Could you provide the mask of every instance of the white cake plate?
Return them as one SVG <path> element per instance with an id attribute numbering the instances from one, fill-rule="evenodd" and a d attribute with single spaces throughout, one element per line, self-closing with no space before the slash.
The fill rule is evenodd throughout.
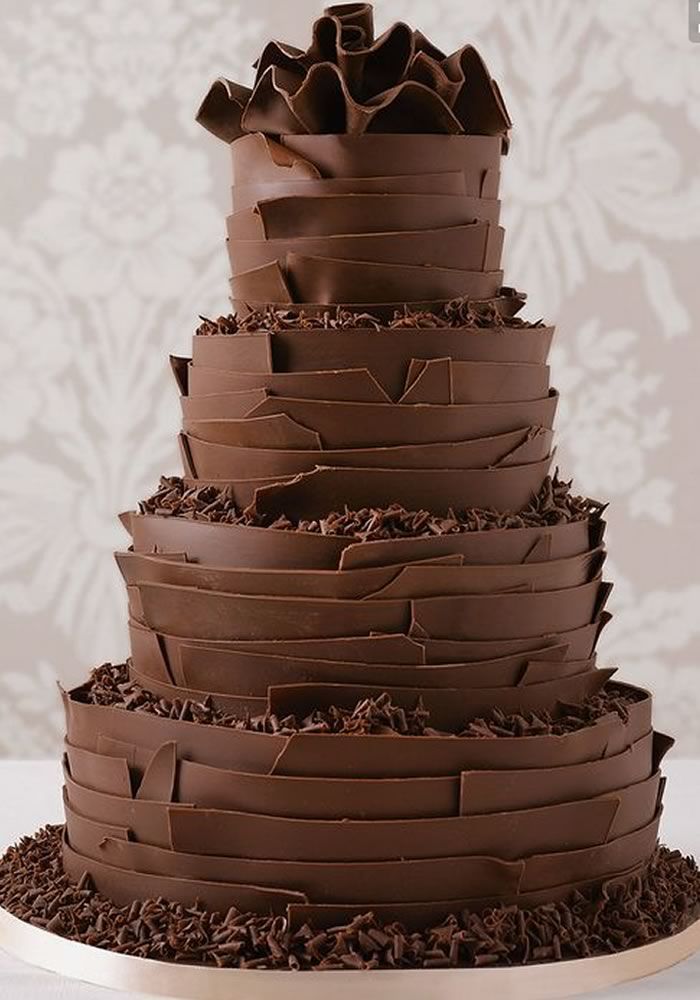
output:
<path id="1" fill-rule="evenodd" d="M 71 941 L 21 921 L 0 907 L 0 947 L 16 958 L 64 976 L 104 987 L 179 1000 L 329 1000 L 399 1000 L 474 1000 L 488 996 L 504 1000 L 551 1000 L 578 995 L 646 977 L 678 963 L 700 948 L 700 920 L 674 936 L 615 955 L 510 968 L 299 972 L 222 969 L 188 965 L 179 965 L 122 955 Z"/>

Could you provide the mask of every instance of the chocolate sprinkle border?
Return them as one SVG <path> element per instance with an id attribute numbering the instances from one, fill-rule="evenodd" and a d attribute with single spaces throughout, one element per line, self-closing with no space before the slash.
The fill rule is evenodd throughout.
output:
<path id="1" fill-rule="evenodd" d="M 566 901 L 541 905 L 527 911 L 513 905 L 451 915 L 439 925 L 410 933 L 398 923 L 382 924 L 369 912 L 344 925 L 322 930 L 306 924 L 292 933 L 285 917 L 239 912 L 234 908 L 223 914 L 156 898 L 120 907 L 96 891 L 86 873 L 76 885 L 64 873 L 62 861 L 62 826 L 47 826 L 10 848 L 0 860 L 0 906 L 19 919 L 73 941 L 125 955 L 176 963 L 245 969 L 338 970 L 470 968 L 525 965 L 618 953 L 681 932 L 700 917 L 700 873 L 694 860 L 661 845 L 643 872 L 581 891 L 575 890 Z"/>
<path id="2" fill-rule="evenodd" d="M 560 704 L 555 712 L 542 711 L 507 715 L 495 707 L 486 715 L 467 722 L 464 729 L 456 733 L 446 733 L 430 727 L 430 714 L 425 708 L 418 690 L 414 708 L 406 710 L 394 704 L 386 691 L 376 697 L 361 698 L 351 710 L 337 707 L 313 711 L 301 720 L 292 714 L 282 719 L 273 714 L 235 716 L 218 709 L 209 695 L 202 701 L 175 699 L 171 701 L 149 691 L 131 678 L 128 662 L 116 665 L 105 663 L 93 669 L 87 683 L 73 695 L 84 703 L 149 714 L 168 719 L 283 736 L 301 732 L 355 735 L 450 736 L 457 738 L 486 739 L 566 734 L 586 728 L 610 713 L 616 713 L 626 722 L 629 707 L 646 695 L 642 690 L 623 689 L 610 682 L 599 692 L 578 705 Z"/>
<path id="3" fill-rule="evenodd" d="M 241 510 L 236 503 L 231 488 L 206 484 L 188 486 L 180 476 L 162 476 L 157 489 L 150 497 L 139 503 L 139 514 L 181 518 L 212 523 L 221 523 L 308 533 L 370 541 L 441 536 L 483 531 L 551 526 L 589 520 L 593 523 L 601 519 L 608 504 L 571 493 L 571 481 L 560 480 L 556 471 L 553 477 L 547 476 L 537 496 L 520 512 L 503 512 L 488 508 L 452 509 L 444 517 L 427 511 L 409 511 L 398 505 L 385 508 L 369 508 L 331 512 L 323 518 L 293 521 L 283 515 L 278 517 L 262 516 L 253 509 Z"/>

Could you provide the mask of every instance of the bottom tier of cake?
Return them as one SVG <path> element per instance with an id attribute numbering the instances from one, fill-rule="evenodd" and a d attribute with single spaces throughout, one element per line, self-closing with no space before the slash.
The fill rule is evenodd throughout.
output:
<path id="1" fill-rule="evenodd" d="M 182 963 L 245 969 L 314 969 L 337 970 L 473 968 L 522 965 L 615 954 L 677 934 L 700 918 L 700 873 L 694 861 L 664 847 L 657 848 L 650 861 L 631 877 L 613 879 L 594 888 L 574 892 L 559 902 L 524 909 L 513 905 L 458 912 L 432 926 L 408 930 L 398 923 L 381 923 L 372 912 L 359 915 L 346 924 L 321 929 L 308 922 L 294 930 L 285 916 L 215 911 L 156 898 L 119 906 L 98 892 L 87 874 L 77 884 L 64 871 L 62 853 L 63 827 L 51 825 L 9 849 L 0 861 L 0 907 L 21 920 L 73 941 L 125 955 Z"/>

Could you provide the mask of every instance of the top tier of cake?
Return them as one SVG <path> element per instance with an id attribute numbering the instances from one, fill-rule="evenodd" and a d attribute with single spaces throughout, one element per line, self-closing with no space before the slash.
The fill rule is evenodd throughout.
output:
<path id="1" fill-rule="evenodd" d="M 233 145 L 233 213 L 227 220 L 233 299 L 239 313 L 268 304 L 304 304 L 313 310 L 330 304 L 366 309 L 385 317 L 408 303 L 434 308 L 436 303 L 459 297 L 481 300 L 496 296 L 502 284 L 501 259 L 504 232 L 499 226 L 499 163 L 510 122 L 496 85 L 474 47 L 465 46 L 447 58 L 420 33 L 399 22 L 375 41 L 370 6 L 357 4 L 331 8 L 314 24 L 312 44 L 305 52 L 275 41 L 268 44 L 257 62 L 257 80 L 252 90 L 221 79 L 215 82 L 197 115 L 202 124 Z"/>

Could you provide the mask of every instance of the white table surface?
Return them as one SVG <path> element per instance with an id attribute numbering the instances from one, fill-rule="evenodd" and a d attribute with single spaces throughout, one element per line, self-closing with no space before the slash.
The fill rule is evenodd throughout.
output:
<path id="1" fill-rule="evenodd" d="M 30 762 L 0 761 L 0 848 L 45 824 L 62 821 L 60 768 L 57 762 L 36 761 Z M 669 761 L 664 769 L 669 777 L 665 798 L 665 812 L 662 831 L 663 840 L 673 847 L 700 857 L 700 761 Z M 115 992 L 65 979 L 22 964 L 0 952 L 0 1000 L 136 1000 L 145 1000 L 141 994 Z M 694 958 L 642 982 L 592 995 L 600 1000 L 696 1000 L 700 995 L 700 952 Z"/>

